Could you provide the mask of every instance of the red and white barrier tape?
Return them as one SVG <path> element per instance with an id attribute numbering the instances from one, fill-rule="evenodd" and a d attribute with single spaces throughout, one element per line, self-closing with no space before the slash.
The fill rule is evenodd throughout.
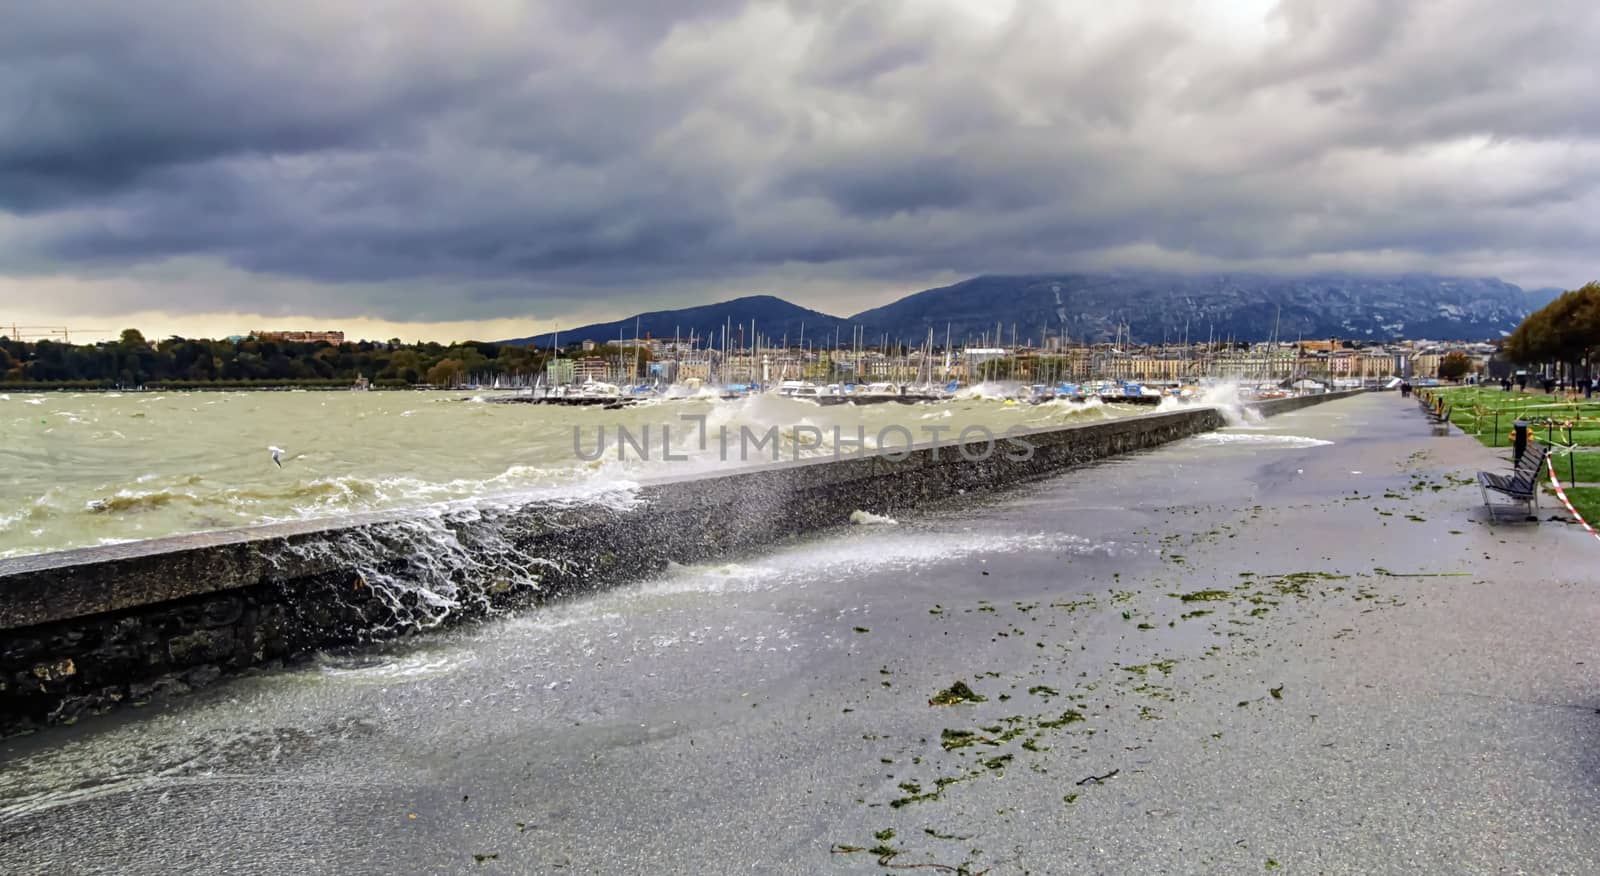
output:
<path id="1" fill-rule="evenodd" d="M 1566 508 L 1583 528 L 1598 539 L 1600 539 L 1600 532 L 1596 531 L 1594 527 L 1589 524 L 1575 508 L 1566 495 L 1561 483 L 1556 475 L 1553 458 L 1547 455 L 1546 460 L 1550 475 L 1551 482 L 1559 499 Z"/>

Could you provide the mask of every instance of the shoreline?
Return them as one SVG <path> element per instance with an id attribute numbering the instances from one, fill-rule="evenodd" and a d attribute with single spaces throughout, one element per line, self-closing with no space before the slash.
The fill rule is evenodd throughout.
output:
<path id="1" fill-rule="evenodd" d="M 1026 457 L 949 453 L 951 445 L 920 445 L 896 463 L 883 456 L 761 464 L 728 473 L 660 478 L 604 501 L 556 501 L 486 514 L 480 506 L 452 514 L 387 513 L 231 530 L 0 560 L 0 676 L 13 679 L 4 693 L 17 726 L 60 722 L 150 695 L 169 676 L 192 688 L 262 663 L 293 658 L 319 647 L 393 637 L 490 614 L 504 608 L 627 583 L 675 564 L 695 562 L 845 523 L 856 510 L 892 517 L 971 493 L 1007 488 L 1086 463 L 1156 446 L 1223 425 L 1222 414 L 1210 407 L 1015 433 L 1036 448 Z M 1261 403 L 1257 409 L 1274 413 L 1351 397 L 1337 394 Z"/>
<path id="2" fill-rule="evenodd" d="M 772 549 L 670 571 L 637 585 L 353 659 L 337 658 L 74 730 L 0 744 L 0 838 L 23 869 L 136 843 L 146 852 L 133 870 L 168 870 L 194 848 L 241 847 L 265 867 L 304 859 L 381 869 L 727 873 L 733 862 L 775 873 L 880 872 L 879 860 L 996 872 L 1483 872 L 1507 870 L 1585 872 L 1600 864 L 1593 709 L 1595 545 L 1575 527 L 1483 522 L 1471 470 L 1504 463 L 1463 435 L 1437 439 L 1410 402 L 1370 395 L 1268 421 L 1256 449 L 1180 442 L 899 525 L 834 530 Z M 927 700 L 960 679 L 985 701 L 932 707 Z M 200 762 L 225 782 L 172 768 Z M 114 838 L 91 827 L 119 823 Z"/>

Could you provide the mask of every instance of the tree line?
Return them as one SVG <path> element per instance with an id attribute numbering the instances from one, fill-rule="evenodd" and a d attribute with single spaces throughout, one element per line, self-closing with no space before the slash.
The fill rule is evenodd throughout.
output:
<path id="1" fill-rule="evenodd" d="M 1504 341 L 1503 356 L 1520 364 L 1540 367 L 1553 376 L 1563 371 L 1567 377 L 1588 376 L 1595 352 L 1600 346 L 1600 282 L 1591 282 L 1576 290 L 1566 292 L 1554 301 L 1528 316 Z"/>
<path id="2" fill-rule="evenodd" d="M 174 336 L 152 344 L 137 330 L 128 329 L 116 341 L 74 345 L 50 340 L 24 342 L 0 336 L 0 388 L 186 388 L 272 386 L 349 386 L 362 376 L 376 386 L 397 387 L 418 385 L 457 386 L 469 380 L 531 381 L 544 371 L 550 351 L 526 346 L 477 342 L 456 344 L 383 342 L 307 343 L 274 341 L 251 338 L 236 340 L 187 339 Z"/>

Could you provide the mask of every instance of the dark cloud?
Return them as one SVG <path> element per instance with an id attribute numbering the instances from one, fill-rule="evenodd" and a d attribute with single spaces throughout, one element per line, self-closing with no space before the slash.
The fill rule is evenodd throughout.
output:
<path id="1" fill-rule="evenodd" d="M 741 284 L 781 294 L 813 274 L 832 289 L 938 275 L 1126 264 L 1131 267 L 1409 267 L 1502 275 L 1532 283 L 1577 283 L 1593 271 L 1600 113 L 1592 100 L 1600 75 L 1588 59 L 1600 26 L 1585 4 L 1563 0 L 1519 9 L 1486 0 L 1236 3 L 1077 4 L 990 0 L 854 4 L 761 2 L 336 4 L 300 0 L 207 7 L 157 0 L 59 4 L 0 1 L 0 274 L 145 277 L 85 309 L 259 308 L 265 288 L 276 306 L 398 319 L 475 319 L 614 301 L 683 304 Z M 171 277 L 180 268 L 217 277 L 205 301 Z"/>

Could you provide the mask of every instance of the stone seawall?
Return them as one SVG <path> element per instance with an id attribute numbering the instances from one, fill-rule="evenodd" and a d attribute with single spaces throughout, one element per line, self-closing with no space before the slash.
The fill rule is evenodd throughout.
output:
<path id="1" fill-rule="evenodd" d="M 1225 425 L 1219 410 L 1200 407 L 1062 428 L 1030 430 L 991 445 L 917 446 L 898 460 L 887 454 L 744 467 L 726 474 L 657 480 L 609 494 L 555 502 L 462 504 L 443 509 L 246 528 L 0 561 L 0 735 L 184 692 L 253 667 L 282 665 L 322 648 L 379 639 L 641 578 L 675 563 L 691 563 L 843 523 L 858 509 L 892 516 L 910 513 L 953 496 L 999 489 L 1118 454 L 1146 449 Z M 1261 402 L 1256 407 L 1266 416 L 1354 394 L 1341 393 Z"/>

